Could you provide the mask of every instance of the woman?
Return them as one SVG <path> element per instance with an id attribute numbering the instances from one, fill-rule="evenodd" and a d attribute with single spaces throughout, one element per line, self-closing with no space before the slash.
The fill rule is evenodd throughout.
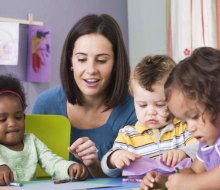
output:
<path id="1" fill-rule="evenodd" d="M 104 175 L 101 170 L 100 161 L 103 155 L 111 148 L 120 128 L 127 125 L 136 123 L 136 117 L 133 103 L 133 99 L 128 93 L 128 83 L 130 72 L 130 68 L 127 55 L 120 28 L 115 20 L 109 15 L 103 14 L 101 15 L 88 15 L 79 20 L 70 31 L 66 38 L 62 53 L 60 70 L 62 86 L 56 86 L 43 93 L 38 97 L 33 109 L 33 113 L 38 114 L 56 114 L 68 117 L 72 126 L 71 131 L 71 145 L 68 150 L 74 155 L 69 156 L 71 160 L 75 160 L 75 157 L 81 160 L 88 168 L 92 176 L 97 177 L 101 177 Z"/>

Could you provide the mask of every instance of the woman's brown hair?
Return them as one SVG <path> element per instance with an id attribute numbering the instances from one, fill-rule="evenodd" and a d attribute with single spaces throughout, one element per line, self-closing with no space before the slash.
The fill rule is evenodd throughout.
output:
<path id="1" fill-rule="evenodd" d="M 84 99 L 81 92 L 74 79 L 73 74 L 71 70 L 72 62 L 72 54 L 76 40 L 80 37 L 84 35 L 93 33 L 100 34 L 107 38 L 111 42 L 113 49 L 115 59 L 110 83 L 107 89 L 106 95 L 107 95 L 105 104 L 108 110 L 116 106 L 121 102 L 122 102 L 128 92 L 128 82 L 130 74 L 130 67 L 127 54 L 122 35 L 120 28 L 117 22 L 110 16 L 106 14 L 99 15 L 91 14 L 93 15 L 88 15 L 79 20 L 72 28 L 69 32 L 66 38 L 63 48 L 61 59 L 60 72 L 62 85 L 68 100 L 71 104 L 75 104 L 84 105 Z"/>

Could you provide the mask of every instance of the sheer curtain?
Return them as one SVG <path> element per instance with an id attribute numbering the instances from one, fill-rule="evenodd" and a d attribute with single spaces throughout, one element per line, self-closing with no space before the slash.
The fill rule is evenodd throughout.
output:
<path id="1" fill-rule="evenodd" d="M 218 23 L 220 22 L 220 0 L 168 0 L 168 35 L 168 54 L 177 62 L 189 55 L 190 55 L 193 50 L 198 47 L 205 46 L 210 46 L 215 48 L 220 47 L 220 42 L 219 38 L 220 32 L 220 28 Z"/>

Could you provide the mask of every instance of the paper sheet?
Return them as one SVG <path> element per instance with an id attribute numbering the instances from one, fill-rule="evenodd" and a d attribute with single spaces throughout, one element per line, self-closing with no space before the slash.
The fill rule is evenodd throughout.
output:
<path id="1" fill-rule="evenodd" d="M 19 25 L 18 23 L 14 23 L 0 22 L 0 65 L 17 65 L 18 63 L 18 55 L 19 37 Z"/>
<path id="2" fill-rule="evenodd" d="M 191 162 L 192 163 L 190 158 L 186 158 L 184 159 L 174 167 L 169 167 L 164 164 L 160 161 L 160 158 L 156 159 L 152 159 L 147 157 L 143 157 L 135 161 L 129 166 L 124 168 L 122 175 L 124 176 L 141 175 L 145 174 L 150 171 L 155 170 L 153 171 L 158 171 L 162 173 L 167 174 L 175 172 L 175 168 L 177 167 L 180 169 L 184 168 L 188 168 L 191 166 Z"/>

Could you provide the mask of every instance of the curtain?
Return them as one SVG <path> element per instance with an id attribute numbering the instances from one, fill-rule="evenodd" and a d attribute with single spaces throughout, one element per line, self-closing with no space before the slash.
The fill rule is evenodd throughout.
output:
<path id="1" fill-rule="evenodd" d="M 168 54 L 177 62 L 190 55 L 193 50 L 198 47 L 204 46 L 208 46 L 216 48 L 220 46 L 220 28 L 218 22 L 220 22 L 219 15 L 220 17 L 220 0 L 169 0 L 168 3 Z"/>

